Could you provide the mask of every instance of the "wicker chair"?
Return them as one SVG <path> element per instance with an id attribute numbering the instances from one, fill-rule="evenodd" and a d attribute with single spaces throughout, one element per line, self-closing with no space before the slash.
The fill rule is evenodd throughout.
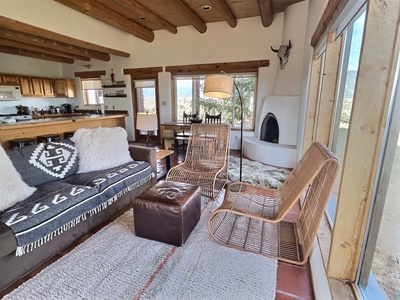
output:
<path id="1" fill-rule="evenodd" d="M 229 185 L 222 205 L 210 215 L 208 222 L 208 229 L 212 237 L 220 244 L 242 250 L 260 254 L 290 263 L 301 265 L 306 262 L 310 253 L 326 204 L 328 200 L 338 171 L 339 165 L 337 158 L 332 154 L 330 150 L 320 143 L 314 142 L 306 152 L 280 188 L 276 190 L 244 183 L 234 183 Z M 299 198 L 301 203 L 300 213 L 296 221 L 290 221 L 286 216 L 293 206 L 299 204 Z"/>
<path id="2" fill-rule="evenodd" d="M 186 154 L 185 161 L 181 164 L 170 169 L 165 180 L 190 183 L 200 186 L 202 194 L 211 198 L 216 199 L 227 182 L 228 178 L 229 145 L 231 128 L 230 130 L 230 125 L 224 124 L 192 124 Z"/>

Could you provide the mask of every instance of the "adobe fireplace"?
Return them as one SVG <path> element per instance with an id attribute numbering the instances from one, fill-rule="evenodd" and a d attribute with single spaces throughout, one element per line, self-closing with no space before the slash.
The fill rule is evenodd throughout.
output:
<path id="1" fill-rule="evenodd" d="M 245 136 L 243 140 L 243 153 L 245 157 L 271 165 L 288 168 L 292 168 L 296 165 L 297 159 L 297 138 L 298 124 L 300 105 L 300 96 L 267 96 L 264 101 L 260 114 L 259 125 L 259 131 L 254 133 L 254 136 Z"/>
<path id="2" fill-rule="evenodd" d="M 279 141 L 279 128 L 277 120 L 274 114 L 270 112 L 265 116 L 260 129 L 260 140 L 273 143 L 278 143 Z"/>

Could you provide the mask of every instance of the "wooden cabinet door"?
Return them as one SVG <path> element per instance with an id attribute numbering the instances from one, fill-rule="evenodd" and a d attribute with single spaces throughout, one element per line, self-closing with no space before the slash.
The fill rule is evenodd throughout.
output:
<path id="1" fill-rule="evenodd" d="M 44 96 L 44 93 L 43 82 L 41 78 L 32 78 L 31 81 L 32 79 L 33 94 L 36 96 Z"/>
<path id="2" fill-rule="evenodd" d="M 68 91 L 67 84 L 66 80 L 64 79 L 54 79 L 54 92 L 55 96 L 62 96 L 66 97 L 68 96 L 67 91 Z"/>
<path id="3" fill-rule="evenodd" d="M 3 75 L 1 76 L 2 78 L 2 83 L 8 84 L 12 84 L 19 85 L 20 83 L 18 76 L 10 75 Z"/>
<path id="4" fill-rule="evenodd" d="M 33 96 L 34 94 L 33 92 L 32 81 L 30 77 L 20 77 L 21 92 L 23 96 Z"/>
<path id="5" fill-rule="evenodd" d="M 54 96 L 53 84 L 53 80 L 52 79 L 44 78 L 41 80 L 43 81 L 43 85 L 44 95 L 47 96 Z"/>
<path id="6" fill-rule="evenodd" d="M 75 80 L 73 79 L 67 79 L 66 82 L 67 80 L 68 96 L 69 97 L 76 97 L 76 87 Z"/>

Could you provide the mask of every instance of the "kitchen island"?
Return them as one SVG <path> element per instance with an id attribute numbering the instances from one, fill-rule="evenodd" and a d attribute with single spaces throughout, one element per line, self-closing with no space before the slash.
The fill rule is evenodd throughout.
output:
<path id="1" fill-rule="evenodd" d="M 4 123 L 0 124 L 0 142 L 4 149 L 10 149 L 10 140 L 25 138 L 35 138 L 40 135 L 55 134 L 60 134 L 62 139 L 64 137 L 64 133 L 75 131 L 80 128 L 112 127 L 119 126 L 125 128 L 125 119 L 128 115 L 126 114 L 110 115 L 89 115 L 65 116 L 65 115 L 58 117 L 34 119 L 27 121 L 12 123 Z"/>

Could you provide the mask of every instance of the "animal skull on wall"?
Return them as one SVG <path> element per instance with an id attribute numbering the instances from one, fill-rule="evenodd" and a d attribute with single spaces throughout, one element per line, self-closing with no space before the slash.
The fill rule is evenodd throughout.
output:
<path id="1" fill-rule="evenodd" d="M 289 44 L 287 45 L 281 45 L 278 50 L 274 49 L 271 45 L 271 50 L 276 53 L 280 61 L 280 69 L 283 70 L 285 66 L 288 61 L 288 59 L 290 52 L 291 47 L 292 47 L 291 41 L 289 38 Z"/>

